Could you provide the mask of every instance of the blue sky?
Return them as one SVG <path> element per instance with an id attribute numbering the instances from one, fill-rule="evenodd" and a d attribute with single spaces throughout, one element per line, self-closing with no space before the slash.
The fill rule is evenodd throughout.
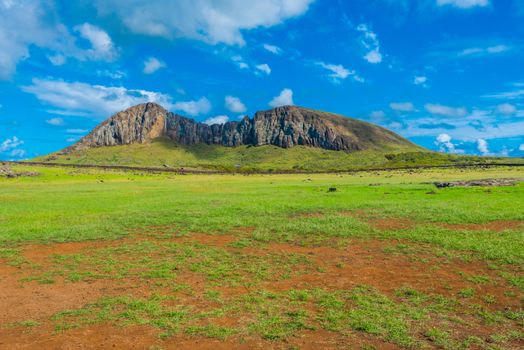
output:
<path id="1" fill-rule="evenodd" d="M 24 159 L 58 150 L 73 143 L 104 119 L 120 110 L 141 102 L 154 101 L 177 113 L 210 123 L 223 122 L 282 104 L 293 104 L 337 113 L 373 122 L 389 128 L 425 147 L 443 152 L 488 155 L 524 156 L 524 0 L 270 0 L 262 1 L 226 0 L 182 0 L 174 1 L 130 0 L 50 1 L 0 0 L 0 159 Z"/>

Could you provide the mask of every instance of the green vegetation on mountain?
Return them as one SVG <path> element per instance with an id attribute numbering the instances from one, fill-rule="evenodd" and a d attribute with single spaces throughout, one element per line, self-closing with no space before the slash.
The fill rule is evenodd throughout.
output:
<path id="1" fill-rule="evenodd" d="M 58 154 L 33 159 L 37 161 L 46 161 L 54 163 L 100 165 L 116 165 L 158 167 L 169 166 L 174 168 L 199 169 L 246 172 L 255 171 L 306 171 L 310 172 L 319 171 L 337 171 L 361 169 L 410 167 L 414 166 L 479 164 L 524 161 L 517 159 L 453 155 L 424 151 L 416 146 L 401 148 L 396 147 L 385 148 L 381 151 L 371 150 L 352 152 L 335 151 L 312 147 L 300 146 L 285 149 L 277 146 L 249 146 L 227 147 L 215 145 L 198 144 L 189 146 L 176 145 L 172 140 L 164 139 L 156 139 L 150 143 L 91 148 L 66 154 Z"/>

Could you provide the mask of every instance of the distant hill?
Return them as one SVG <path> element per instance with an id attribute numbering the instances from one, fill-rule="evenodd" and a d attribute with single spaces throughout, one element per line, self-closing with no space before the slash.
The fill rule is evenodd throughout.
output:
<path id="1" fill-rule="evenodd" d="M 135 106 L 114 115 L 99 125 L 90 133 L 75 144 L 59 152 L 34 160 L 57 163 L 144 166 L 162 166 L 233 171 L 330 171 L 371 168 L 490 162 L 489 158 L 446 155 L 429 151 L 410 142 L 394 132 L 373 124 L 335 114 L 294 106 L 286 106 L 259 112 L 251 119 L 246 116 L 241 121 L 222 124 L 208 125 L 167 111 L 156 103 L 147 103 Z"/>
<path id="2" fill-rule="evenodd" d="M 97 147 L 143 143 L 147 143 L 156 138 L 162 137 L 170 139 L 180 145 L 190 146 L 197 144 L 217 145 L 231 147 L 246 145 L 258 146 L 267 145 L 289 148 L 300 145 L 347 152 L 371 149 L 398 148 L 421 149 L 412 143 L 387 129 L 368 123 L 334 114 L 293 106 L 285 106 L 256 113 L 253 119 L 245 117 L 240 121 L 222 124 L 208 125 L 167 111 L 156 103 L 147 103 L 135 106 L 114 115 L 99 125 L 88 135 L 63 152 L 67 153 Z"/>

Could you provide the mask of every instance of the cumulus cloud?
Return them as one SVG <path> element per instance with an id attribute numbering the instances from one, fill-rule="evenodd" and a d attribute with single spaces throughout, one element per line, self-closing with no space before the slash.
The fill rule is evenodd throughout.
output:
<path id="1" fill-rule="evenodd" d="M 288 88 L 284 88 L 279 95 L 275 97 L 269 102 L 269 106 L 273 107 L 273 108 L 281 106 L 289 105 L 293 105 L 293 91 Z"/>
<path id="2" fill-rule="evenodd" d="M 8 138 L 3 141 L 0 145 L 0 153 L 1 153 L 10 157 L 15 158 L 22 158 L 26 155 L 26 151 L 22 149 L 18 148 L 25 143 L 21 140 L 18 137 L 14 136 L 12 138 Z"/>
<path id="3" fill-rule="evenodd" d="M 435 143 L 437 145 L 440 152 L 451 153 L 463 153 L 463 151 L 459 150 L 458 151 L 452 141 L 452 137 L 449 134 L 443 133 L 439 134 L 436 138 Z"/>
<path id="4" fill-rule="evenodd" d="M 390 103 L 390 108 L 398 112 L 413 112 L 415 109 L 413 103 L 409 102 L 392 102 L 394 103 Z"/>
<path id="5" fill-rule="evenodd" d="M 100 77 L 107 77 L 115 80 L 119 80 L 127 76 L 127 72 L 120 70 L 109 70 L 105 69 L 107 70 L 98 70 L 96 71 L 96 75 Z"/>
<path id="6" fill-rule="evenodd" d="M 477 139 L 477 148 L 480 153 L 484 154 L 488 154 L 489 152 L 488 146 L 488 142 L 486 140 L 482 139 Z"/>
<path id="7" fill-rule="evenodd" d="M 249 67 L 249 66 L 245 61 L 242 56 L 238 55 L 235 55 L 231 57 L 231 60 L 241 69 L 248 69 Z"/>
<path id="8" fill-rule="evenodd" d="M 21 149 L 13 149 L 9 154 L 9 156 L 16 158 L 22 158 L 28 153 L 25 150 Z"/>
<path id="9" fill-rule="evenodd" d="M 362 33 L 361 44 L 369 51 L 362 57 L 367 61 L 372 64 L 376 64 L 382 62 L 382 55 L 380 52 L 380 44 L 377 36 L 368 26 L 364 24 L 359 24 L 356 29 Z"/>
<path id="10" fill-rule="evenodd" d="M 9 138 L 3 141 L 0 145 L 0 152 L 4 152 L 15 149 L 21 145 L 25 142 L 19 139 L 15 136 L 11 137 L 13 138 Z"/>
<path id="11" fill-rule="evenodd" d="M 66 57 L 62 54 L 55 54 L 53 55 L 48 55 L 47 57 L 52 64 L 56 66 L 60 66 L 66 63 Z"/>
<path id="12" fill-rule="evenodd" d="M 192 116 L 196 116 L 202 114 L 207 114 L 211 109 L 211 104 L 209 100 L 204 97 L 199 98 L 201 99 L 190 101 L 185 101 L 177 102 L 172 105 L 172 109 L 178 111 L 182 111 Z"/>
<path id="13" fill-rule="evenodd" d="M 229 117 L 225 115 L 219 115 L 205 120 L 204 123 L 209 125 L 218 124 L 224 124 L 228 122 L 229 121 Z"/>
<path id="14" fill-rule="evenodd" d="M 524 144 L 520 144 L 519 149 L 520 151 L 524 151 Z"/>
<path id="15" fill-rule="evenodd" d="M 124 0 L 96 0 L 95 5 L 101 15 L 110 15 L 115 14 L 132 32 L 153 36 L 158 36 L 170 39 L 180 37 L 198 40 L 213 44 L 222 43 L 230 45 L 241 45 L 245 42 L 241 31 L 262 27 L 269 27 L 279 24 L 288 19 L 304 14 L 314 0 L 281 0 L 261 1 L 227 0 L 220 1 L 206 0 L 181 1 L 139 0 L 130 1 Z"/>
<path id="16" fill-rule="evenodd" d="M 282 53 L 282 49 L 280 47 L 273 45 L 267 44 L 263 44 L 263 48 L 267 51 L 277 55 L 279 55 Z"/>
<path id="17" fill-rule="evenodd" d="M 375 121 L 382 121 L 386 116 L 384 111 L 380 110 L 376 111 L 372 111 L 370 115 L 370 118 Z"/>
<path id="18" fill-rule="evenodd" d="M 238 97 L 230 96 L 226 96 L 225 99 L 225 107 L 230 111 L 234 113 L 245 113 L 247 109 L 246 107 Z"/>
<path id="19" fill-rule="evenodd" d="M 462 117 L 466 116 L 467 112 L 466 108 L 460 107 L 453 107 L 437 104 L 431 104 L 429 103 L 425 105 L 426 112 L 427 111 L 432 114 L 439 115 L 449 117 Z"/>
<path id="20" fill-rule="evenodd" d="M 105 60 L 110 61 L 117 57 L 117 52 L 109 35 L 101 29 L 88 23 L 83 24 L 74 27 L 74 30 L 79 33 L 82 38 L 90 42 L 91 48 L 82 53 L 82 58 L 88 58 L 92 60 Z"/>
<path id="21" fill-rule="evenodd" d="M 337 84 L 349 77 L 352 77 L 353 80 L 359 82 L 364 82 L 364 79 L 357 75 L 354 70 L 350 70 L 346 68 L 342 65 L 329 64 L 324 62 L 318 61 L 320 62 L 315 62 L 315 64 L 329 71 L 328 77 L 333 83 Z"/>
<path id="22" fill-rule="evenodd" d="M 154 73 L 160 69 L 166 67 L 165 63 L 161 61 L 154 57 L 148 57 L 144 62 L 143 74 L 150 74 Z"/>
<path id="23" fill-rule="evenodd" d="M 21 61 L 27 59 L 31 56 L 31 48 L 36 47 L 45 49 L 49 51 L 48 58 L 53 65 L 64 65 L 68 56 L 80 60 L 113 60 L 118 54 L 109 35 L 101 29 L 88 23 L 77 26 L 71 31 L 57 18 L 55 6 L 53 1 L 0 1 L 0 12 L 2 16 L 0 23 L 0 79 L 8 79 L 15 73 L 17 64 Z M 81 40 L 85 41 L 85 45 L 81 45 Z"/>
<path id="24" fill-rule="evenodd" d="M 427 81 L 427 77 L 425 76 L 415 76 L 413 80 L 413 84 L 417 85 L 421 85 L 425 86 Z"/>
<path id="25" fill-rule="evenodd" d="M 496 111 L 497 113 L 505 115 L 511 115 L 516 113 L 517 112 L 517 108 L 513 105 L 508 103 L 504 103 L 497 106 Z"/>
<path id="26" fill-rule="evenodd" d="M 260 64 L 255 66 L 255 68 L 259 71 L 268 75 L 271 73 L 271 69 L 268 64 Z"/>
<path id="27" fill-rule="evenodd" d="M 437 0 L 437 5 L 440 6 L 452 6 L 457 8 L 466 9 L 476 7 L 485 7 L 489 5 L 490 4 L 490 0 Z"/>
<path id="28" fill-rule="evenodd" d="M 140 103 L 151 102 L 159 103 L 168 109 L 172 109 L 174 105 L 170 96 L 162 93 L 136 89 L 128 89 L 124 87 L 110 87 L 99 85 L 93 85 L 81 82 L 70 82 L 54 79 L 42 79 L 34 78 L 31 85 L 23 86 L 22 90 L 36 96 L 39 101 L 58 109 L 52 111 L 64 115 L 82 115 L 100 117 L 105 117 L 119 111 Z"/>
<path id="29" fill-rule="evenodd" d="M 50 125 L 56 126 L 60 126 L 64 124 L 64 120 L 61 118 L 52 118 L 47 120 L 46 119 L 46 123 Z"/>
<path id="30" fill-rule="evenodd" d="M 11 1 L 0 1 L 0 13 L 2 13 L 2 18 L 0 21 L 0 79 L 8 79 L 15 71 L 18 62 L 30 56 L 29 46 L 46 47 L 57 49 L 60 45 L 60 34 L 64 34 L 64 37 L 69 37 L 66 28 L 50 16 L 46 15 L 53 9 L 51 4 L 47 2 Z"/>

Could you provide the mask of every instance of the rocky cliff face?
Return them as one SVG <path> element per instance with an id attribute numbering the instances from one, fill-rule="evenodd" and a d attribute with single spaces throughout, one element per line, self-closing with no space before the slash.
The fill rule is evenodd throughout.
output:
<path id="1" fill-rule="evenodd" d="M 332 150 L 353 151 L 386 146 L 403 146 L 410 147 L 414 145 L 393 132 L 375 125 L 333 114 L 292 106 L 286 106 L 256 113 L 253 119 L 246 117 L 242 121 L 222 124 L 208 125 L 168 112 L 162 107 L 152 102 L 135 106 L 116 114 L 98 126 L 88 135 L 72 146 L 64 150 L 66 152 L 79 151 L 87 148 L 149 142 L 157 137 L 166 137 L 181 145 L 191 145 L 199 143 L 213 144 L 231 147 L 242 145 L 272 145 L 287 148 L 299 145 L 317 147 Z"/>

